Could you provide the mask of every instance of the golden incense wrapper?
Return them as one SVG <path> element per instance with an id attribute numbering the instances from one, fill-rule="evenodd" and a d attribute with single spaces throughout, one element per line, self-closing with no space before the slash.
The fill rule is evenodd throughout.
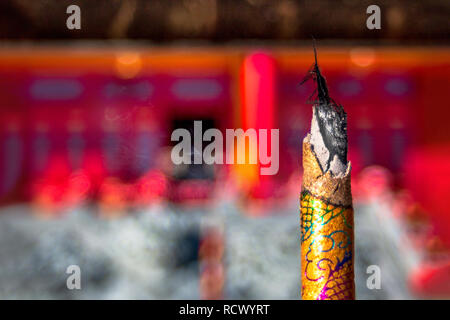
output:
<path id="1" fill-rule="evenodd" d="M 348 163 L 346 172 L 343 176 L 333 177 L 329 171 L 324 175 L 316 157 L 311 148 L 309 133 L 303 142 L 303 184 L 300 198 L 301 230 L 301 258 L 302 280 L 302 298 L 306 300 L 346 300 L 355 298 L 354 271 L 354 241 L 353 214 L 350 177 L 351 164 Z"/>

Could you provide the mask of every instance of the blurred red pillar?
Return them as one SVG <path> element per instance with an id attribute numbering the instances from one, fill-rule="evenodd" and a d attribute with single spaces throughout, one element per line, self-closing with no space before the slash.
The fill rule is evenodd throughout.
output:
<path id="1" fill-rule="evenodd" d="M 249 55 L 245 58 L 241 68 L 241 109 L 242 127 L 244 130 L 251 129 L 255 129 L 258 135 L 259 129 L 268 129 L 267 136 L 267 148 L 271 151 L 270 129 L 274 129 L 275 124 L 276 90 L 276 66 L 275 61 L 269 54 L 262 52 L 257 52 Z M 272 176 L 264 176 L 260 175 L 260 164 L 247 164 L 236 166 L 239 180 L 250 193 L 253 197 L 260 198 L 270 197 L 273 191 L 272 180 Z M 247 157 L 250 150 L 246 147 Z M 257 142 L 259 147 L 260 141 Z"/>

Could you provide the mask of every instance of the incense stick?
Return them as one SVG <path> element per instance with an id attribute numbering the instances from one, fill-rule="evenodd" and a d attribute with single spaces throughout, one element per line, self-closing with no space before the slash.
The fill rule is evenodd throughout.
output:
<path id="1" fill-rule="evenodd" d="M 329 96 L 327 84 L 318 67 L 316 49 L 314 44 L 315 64 L 304 81 L 312 77 L 316 83 L 316 96 L 313 102 L 313 114 L 310 132 L 303 141 L 303 176 L 302 191 L 300 196 L 301 238 L 302 299 L 311 300 L 343 300 L 355 298 L 354 272 L 354 240 L 352 200 L 350 178 L 351 164 L 347 160 L 347 116 L 343 108 L 332 100 Z"/>

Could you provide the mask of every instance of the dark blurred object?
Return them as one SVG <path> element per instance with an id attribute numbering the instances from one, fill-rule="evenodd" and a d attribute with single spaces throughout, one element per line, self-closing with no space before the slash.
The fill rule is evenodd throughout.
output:
<path id="1" fill-rule="evenodd" d="M 191 163 L 183 165 L 178 165 L 174 167 L 173 178 L 176 180 L 189 180 L 193 179 L 195 180 L 199 179 L 214 180 L 214 166 L 209 164 L 204 163 L 200 164 L 195 164 L 194 155 L 197 152 L 203 155 L 205 144 L 202 150 L 196 150 L 195 148 L 194 139 L 192 139 L 191 144 Z M 173 124 L 173 130 L 182 129 L 188 130 L 192 138 L 195 134 L 194 129 L 194 121 L 202 121 L 203 130 L 205 131 L 209 129 L 215 128 L 214 119 L 174 119 Z M 173 143 L 174 146 L 178 143 Z"/>
<path id="2" fill-rule="evenodd" d="M 172 262 L 174 267 L 177 268 L 185 267 L 193 263 L 195 264 L 198 263 L 198 254 L 200 243 L 200 235 L 198 229 L 192 229 L 194 230 L 189 230 L 185 233 L 178 236 L 173 254 Z"/>
<path id="3" fill-rule="evenodd" d="M 376 3 L 381 9 L 381 30 L 369 30 L 366 26 L 366 8 L 373 3 L 369 1 L 299 0 L 281 0 L 277 1 L 259 0 L 236 1 L 232 0 L 192 0 L 188 1 L 142 0 L 98 0 L 94 2 L 87 0 L 40 0 L 36 1 L 16 0 L 5 0 L 0 2 L 0 39 L 83 39 L 92 38 L 99 39 L 116 38 L 147 39 L 155 41 L 164 41 L 182 39 L 206 39 L 216 41 L 226 41 L 238 39 L 309 39 L 312 34 L 317 38 L 340 38 L 369 40 L 378 39 L 388 39 L 401 42 L 415 40 L 434 42 L 448 41 L 450 33 L 448 18 L 450 10 L 450 2 L 445 0 L 417 1 L 399 0 L 395 1 L 381 0 Z M 81 8 L 81 30 L 67 30 L 66 25 L 66 8 L 73 3 Z"/>

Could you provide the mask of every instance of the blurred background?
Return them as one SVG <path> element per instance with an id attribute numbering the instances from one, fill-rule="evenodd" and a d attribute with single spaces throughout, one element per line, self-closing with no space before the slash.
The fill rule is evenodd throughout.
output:
<path id="1" fill-rule="evenodd" d="M 174 1 L 152 0 L 45 1 L 5 0 L 0 5 L 0 299 L 300 299 L 300 258 L 299 197 L 302 173 L 301 141 L 309 130 L 312 106 L 306 102 L 314 89 L 312 83 L 300 84 L 313 62 L 311 35 L 317 39 L 319 63 L 333 97 L 348 113 L 349 156 L 351 160 L 356 232 L 356 282 L 358 299 L 411 299 L 450 298 L 450 157 L 449 102 L 450 56 L 448 19 L 450 3 L 444 0 L 420 1 L 340 1 L 196 0 Z M 179 128 L 192 129 L 194 120 L 202 120 L 205 128 L 280 128 L 280 169 L 276 176 L 260 176 L 258 165 L 174 165 L 170 159 L 172 130 Z M 373 3 L 381 7 L 381 30 L 368 30 L 366 8 Z M 67 6 L 74 4 L 81 8 L 81 30 L 67 29 Z M 68 290 L 66 268 L 77 264 L 81 270 L 81 290 Z M 369 289 L 367 267 L 375 265 L 381 268 L 381 289 Z"/>

